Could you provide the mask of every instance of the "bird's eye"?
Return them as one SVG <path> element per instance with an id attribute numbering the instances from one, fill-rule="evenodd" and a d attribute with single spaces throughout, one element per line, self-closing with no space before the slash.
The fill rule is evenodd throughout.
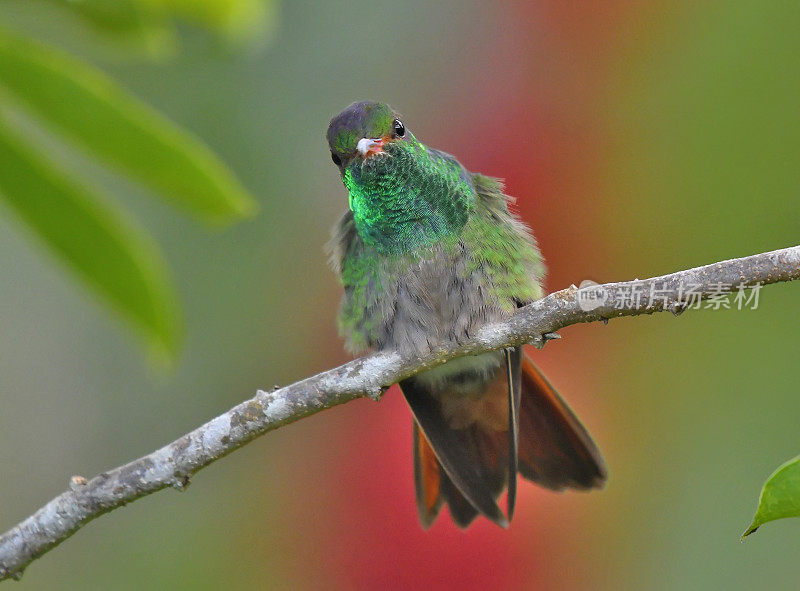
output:
<path id="1" fill-rule="evenodd" d="M 336 154 L 335 153 L 331 153 L 331 158 L 333 162 L 336 166 L 340 166 L 342 161 L 340 157 Z"/>
<path id="2" fill-rule="evenodd" d="M 398 119 L 393 120 L 393 127 L 395 135 L 402 138 L 405 134 L 405 127 L 403 123 Z"/>

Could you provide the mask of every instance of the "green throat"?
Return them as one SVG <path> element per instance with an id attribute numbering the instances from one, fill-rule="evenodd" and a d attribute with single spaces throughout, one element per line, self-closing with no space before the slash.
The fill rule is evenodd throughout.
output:
<path id="1" fill-rule="evenodd" d="M 386 153 L 353 163 L 344 172 L 343 181 L 349 192 L 350 208 L 353 212 L 356 228 L 362 240 L 380 252 L 388 254 L 401 254 L 457 234 L 462 230 L 475 206 L 475 192 L 470 175 L 453 157 L 425 147 L 412 136 L 409 140 L 393 142 L 386 146 Z"/>

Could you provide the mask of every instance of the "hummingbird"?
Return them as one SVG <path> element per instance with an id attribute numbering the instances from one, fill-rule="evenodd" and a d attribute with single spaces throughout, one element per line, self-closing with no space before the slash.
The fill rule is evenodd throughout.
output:
<path id="1" fill-rule="evenodd" d="M 483 325 L 508 319 L 517 309 L 543 296 L 544 263 L 532 232 L 512 209 L 513 201 L 499 179 L 468 171 L 455 157 L 422 144 L 389 105 L 368 101 L 353 103 L 331 120 L 326 134 L 332 158 L 349 195 L 349 208 L 334 227 L 329 245 L 331 265 L 345 289 L 337 321 L 348 350 L 357 354 L 369 349 L 398 352 L 404 358 L 421 356 L 444 344 L 463 342 Z M 605 482 L 606 470 L 601 454 L 586 429 L 521 347 L 453 359 L 398 383 L 412 412 L 412 438 L 416 503 L 422 527 L 429 528 L 446 502 L 453 522 L 465 529 L 479 514 L 506 528 L 514 513 L 518 475 L 551 490 L 598 488 Z M 507 488 L 506 513 L 497 502 Z"/>

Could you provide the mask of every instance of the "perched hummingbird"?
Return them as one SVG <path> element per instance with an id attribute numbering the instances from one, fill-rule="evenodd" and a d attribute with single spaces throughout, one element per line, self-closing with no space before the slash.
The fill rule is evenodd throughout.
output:
<path id="1" fill-rule="evenodd" d="M 349 349 L 355 354 L 369 348 L 395 351 L 404 357 L 419 356 L 444 343 L 466 340 L 482 325 L 507 319 L 516 309 L 541 297 L 544 268 L 540 252 L 528 227 L 508 208 L 513 199 L 503 193 L 502 181 L 466 170 L 453 156 L 425 146 L 407 129 L 396 112 L 381 102 L 355 102 L 333 118 L 326 133 L 332 158 L 349 193 L 349 208 L 335 227 L 330 245 L 332 265 L 345 289 L 338 322 Z M 601 487 L 607 474 L 601 455 L 585 428 L 529 358 L 519 348 L 454 359 L 399 383 L 412 412 L 414 468 L 417 505 L 423 527 L 430 527 L 445 501 L 457 526 L 466 527 L 480 514 L 506 528 L 514 512 L 517 474 L 551 490 Z M 507 516 L 496 501 L 507 487 Z"/>

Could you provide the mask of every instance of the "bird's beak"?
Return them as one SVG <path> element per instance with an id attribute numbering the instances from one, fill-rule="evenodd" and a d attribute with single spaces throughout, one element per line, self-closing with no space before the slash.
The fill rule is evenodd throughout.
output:
<path id="1" fill-rule="evenodd" d="M 365 159 L 370 156 L 383 153 L 383 147 L 385 142 L 385 138 L 378 138 L 374 139 L 366 138 L 361 138 L 357 144 L 357 150 L 361 157 Z"/>

